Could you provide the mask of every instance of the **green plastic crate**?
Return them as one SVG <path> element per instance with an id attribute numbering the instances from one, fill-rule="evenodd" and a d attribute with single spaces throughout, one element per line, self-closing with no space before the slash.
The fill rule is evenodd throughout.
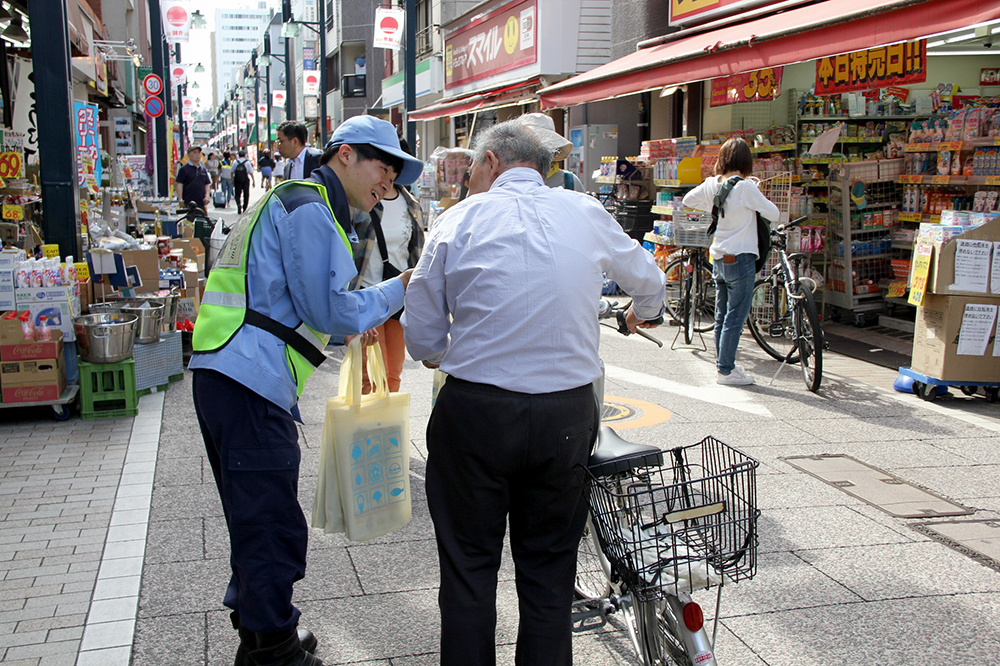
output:
<path id="1" fill-rule="evenodd" d="M 113 418 L 138 415 L 138 399 L 135 380 L 135 361 L 131 358 L 117 363 L 99 364 L 79 361 L 80 380 L 81 414 L 83 419 Z"/>

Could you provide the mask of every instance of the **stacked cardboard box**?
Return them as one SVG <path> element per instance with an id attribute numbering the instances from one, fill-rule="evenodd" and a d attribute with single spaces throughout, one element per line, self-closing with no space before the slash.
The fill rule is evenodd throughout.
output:
<path id="1" fill-rule="evenodd" d="M 52 330 L 52 341 L 39 341 L 23 338 L 21 323 L 17 312 L 9 312 L 0 316 L 0 391 L 3 403 L 26 403 L 58 400 L 66 388 L 66 376 L 63 361 L 63 336 L 59 330 Z"/>

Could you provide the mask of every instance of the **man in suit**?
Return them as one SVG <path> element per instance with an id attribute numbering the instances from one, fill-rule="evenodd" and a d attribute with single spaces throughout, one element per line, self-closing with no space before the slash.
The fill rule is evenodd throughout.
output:
<path id="1" fill-rule="evenodd" d="M 279 152 L 285 159 L 283 175 L 284 180 L 308 178 L 313 171 L 320 166 L 320 159 L 322 151 L 306 145 L 308 137 L 306 126 L 300 122 L 290 120 L 283 123 L 278 127 L 276 144 Z"/>

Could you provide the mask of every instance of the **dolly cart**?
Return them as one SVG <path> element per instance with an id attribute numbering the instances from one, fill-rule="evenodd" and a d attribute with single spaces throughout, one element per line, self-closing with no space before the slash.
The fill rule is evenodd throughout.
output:
<path id="1" fill-rule="evenodd" d="M 937 394 L 937 386 L 957 387 L 967 396 L 975 395 L 980 387 L 989 403 L 996 403 L 1000 397 L 1000 382 L 983 382 L 949 381 L 932 378 L 917 372 L 908 367 L 900 367 L 899 371 L 902 375 L 912 378 L 914 382 L 913 387 L 915 393 L 925 400 L 933 401 Z"/>
<path id="2" fill-rule="evenodd" d="M 64 421 L 70 418 L 72 411 L 70 406 L 76 398 L 80 387 L 75 384 L 67 386 L 60 397 L 54 400 L 46 401 L 32 402 L 0 403 L 0 409 L 7 408 L 17 408 L 47 406 L 51 406 L 54 411 L 54 416 L 57 421 Z"/>

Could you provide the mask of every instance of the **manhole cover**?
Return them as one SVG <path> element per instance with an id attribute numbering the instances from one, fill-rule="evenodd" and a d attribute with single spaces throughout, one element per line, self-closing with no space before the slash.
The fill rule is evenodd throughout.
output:
<path id="1" fill-rule="evenodd" d="M 788 464 L 821 480 L 896 517 L 911 518 L 926 518 L 942 516 L 972 515 L 972 510 L 905 481 L 893 475 L 843 454 L 825 454 L 813 456 L 795 456 L 783 458 Z"/>
<path id="2" fill-rule="evenodd" d="M 606 401 L 602 405 L 601 420 L 605 423 L 609 423 L 626 420 L 633 417 L 638 412 L 633 408 L 622 404 Z"/>
<path id="3" fill-rule="evenodd" d="M 1000 520 L 983 520 L 981 521 L 951 521 L 913 524 L 915 530 L 987 566 L 1000 572 Z"/>
<path id="4" fill-rule="evenodd" d="M 615 396 L 605 396 L 601 411 L 602 424 L 611 425 L 617 430 L 622 430 L 653 426 L 666 422 L 670 419 L 671 413 L 667 409 L 650 402 L 633 398 L 627 398 Z"/>

